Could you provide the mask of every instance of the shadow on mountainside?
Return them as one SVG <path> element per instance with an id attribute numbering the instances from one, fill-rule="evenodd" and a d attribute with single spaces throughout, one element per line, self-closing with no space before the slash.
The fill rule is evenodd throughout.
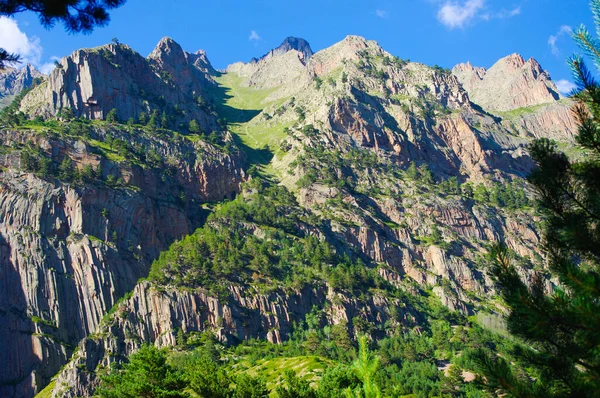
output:
<path id="1" fill-rule="evenodd" d="M 207 95 L 209 100 L 215 107 L 220 118 L 225 118 L 228 123 L 244 123 L 248 122 L 261 113 L 262 109 L 243 109 L 232 107 L 227 101 L 234 97 L 227 92 L 231 90 L 230 88 L 219 83 L 207 91 Z"/>
<path id="2" fill-rule="evenodd" d="M 274 156 L 273 151 L 267 146 L 259 148 L 254 148 L 248 145 L 231 127 L 234 125 L 240 125 L 250 121 L 261 113 L 263 109 L 245 109 L 234 107 L 229 104 L 229 100 L 234 97 L 229 93 L 235 90 L 230 87 L 220 83 L 208 90 L 208 101 L 213 105 L 217 112 L 220 119 L 225 119 L 229 129 L 233 136 L 235 144 L 247 155 L 249 165 L 265 166 L 269 164 Z"/>

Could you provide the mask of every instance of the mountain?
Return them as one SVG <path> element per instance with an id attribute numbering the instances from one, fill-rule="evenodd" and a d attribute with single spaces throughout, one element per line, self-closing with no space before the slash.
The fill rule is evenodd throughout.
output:
<path id="1" fill-rule="evenodd" d="M 47 117 L 57 115 L 60 110 L 68 107 L 76 117 L 84 116 L 89 119 L 104 119 L 110 110 L 115 109 L 119 120 L 125 121 L 131 118 L 138 120 L 143 115 L 147 116 L 154 110 L 159 108 L 170 115 L 172 125 L 185 124 L 195 118 L 207 132 L 218 129 L 216 117 L 198 103 L 198 99 L 213 83 L 210 75 L 214 70 L 203 53 L 190 54 L 183 51 L 179 45 L 169 38 L 163 38 L 148 58 L 144 58 L 126 45 L 112 43 L 98 48 L 79 50 L 60 60 L 59 65 L 50 74 L 44 83 L 34 89 L 21 103 L 21 110 L 29 115 Z"/>
<path id="2" fill-rule="evenodd" d="M 0 359 L 9 366 L 0 369 L 1 396 L 32 396 L 48 384 L 55 397 L 92 396 L 102 370 L 134 353 L 144 342 L 170 348 L 207 330 L 228 346 L 256 338 L 279 344 L 294 338 L 299 326 L 319 312 L 321 327 L 341 328 L 351 337 L 367 332 L 378 340 L 409 330 L 428 331 L 434 322 L 453 322 L 474 315 L 487 319 L 499 310 L 494 288 L 485 270 L 484 256 L 490 243 L 503 239 L 516 257 L 523 279 L 529 282 L 545 267 L 540 249 L 539 220 L 524 178 L 533 166 L 525 147 L 534 137 L 550 137 L 572 147 L 575 125 L 569 112 L 570 101 L 559 97 L 549 76 L 535 61 L 509 55 L 487 71 L 463 63 L 452 71 L 407 61 L 389 54 L 374 41 L 352 36 L 313 54 L 306 40 L 290 38 L 260 59 L 234 64 L 221 73 L 213 68 L 204 52 L 188 53 L 170 38 L 162 39 L 146 59 L 122 43 L 75 51 L 16 105 L 26 116 L 0 132 L 0 247 L 2 282 L 0 297 Z"/>
<path id="3" fill-rule="evenodd" d="M 44 75 L 36 70 L 34 66 L 28 63 L 24 68 L 20 69 L 12 68 L 7 68 L 3 70 L 0 70 L 0 108 L 8 105 L 12 100 L 12 98 L 23 90 L 31 86 L 36 78 L 40 78 Z"/>
<path id="4" fill-rule="evenodd" d="M 496 62 L 489 70 L 479 67 L 474 67 L 469 63 L 457 65 L 453 68 L 453 72 L 467 91 L 472 101 L 489 111 L 509 111 L 520 108 L 543 104 L 552 103 L 560 99 L 561 95 L 547 72 L 543 70 L 539 63 L 533 58 L 526 61 L 520 54 L 512 54 Z"/>

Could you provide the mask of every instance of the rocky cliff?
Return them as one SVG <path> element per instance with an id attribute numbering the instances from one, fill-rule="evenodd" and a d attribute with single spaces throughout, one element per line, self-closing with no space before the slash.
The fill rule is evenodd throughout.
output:
<path id="1" fill-rule="evenodd" d="M 166 113 L 171 120 L 170 127 L 176 129 L 182 122 L 185 128 L 190 120 L 196 119 L 207 133 L 219 129 L 216 118 L 198 99 L 206 95 L 205 90 L 213 84 L 210 75 L 214 70 L 202 52 L 191 54 L 184 52 L 179 45 L 169 38 L 164 38 L 147 59 L 123 44 L 111 44 L 97 48 L 77 50 L 69 56 L 61 59 L 60 64 L 53 70 L 44 83 L 34 89 L 21 103 L 21 110 L 31 116 L 51 117 L 59 114 L 62 109 L 70 108 L 77 117 L 81 116 L 91 119 L 104 119 L 110 110 L 115 109 L 119 120 L 125 121 L 131 118 L 138 120 L 143 113 L 146 118 L 153 112 Z"/>
<path id="2" fill-rule="evenodd" d="M 12 68 L 7 68 L 3 70 L 0 70 L 0 108 L 7 106 L 18 93 L 31 86 L 36 78 L 42 78 L 44 75 L 35 69 L 34 65 L 28 64 L 26 66 L 20 69 Z"/>
<path id="3" fill-rule="evenodd" d="M 0 136 L 2 146 L 0 184 L 0 267 L 2 294 L 0 298 L 0 358 L 5 365 L 0 372 L 0 396 L 31 396 L 53 376 L 69 357 L 78 341 L 96 329 L 102 318 L 120 297 L 132 289 L 139 278 L 146 276 L 152 260 L 173 241 L 194 231 L 205 217 L 198 203 L 221 200 L 235 195 L 244 176 L 242 170 L 244 159 L 240 154 L 227 155 L 209 144 L 169 139 L 139 132 L 133 135 L 123 130 L 108 127 L 92 128 L 87 139 L 72 138 L 64 135 L 41 135 L 32 131 L 2 130 Z M 70 183 L 26 172 L 23 154 L 31 148 L 38 148 L 53 165 L 70 158 L 75 171 L 90 165 L 97 173 L 95 181 Z M 98 146 L 107 139 L 127 139 L 131 146 L 137 145 L 165 160 L 152 167 L 114 158 L 98 151 Z M 116 186 L 108 185 L 105 181 L 123 181 Z"/>
<path id="4" fill-rule="evenodd" d="M 250 338 L 265 339 L 272 343 L 279 343 L 291 333 L 295 321 L 302 320 L 315 307 L 325 310 L 327 321 L 334 324 L 351 322 L 357 316 L 375 324 L 382 324 L 390 319 L 389 308 L 398 304 L 396 300 L 383 297 L 374 297 L 363 301 L 323 288 L 310 288 L 289 292 L 280 291 L 269 294 L 263 294 L 231 287 L 227 299 L 219 299 L 203 291 L 187 292 L 170 289 L 166 290 L 158 289 L 146 281 L 137 285 L 130 298 L 118 306 L 114 315 L 93 335 L 81 342 L 74 357 L 57 379 L 53 394 L 57 396 L 70 397 L 87 396 L 97 383 L 97 373 L 138 349 L 141 344 L 153 343 L 161 347 L 176 345 L 179 337 L 207 330 L 214 331 L 222 342 L 232 343 Z M 405 326 L 415 325 L 415 319 L 410 308 L 403 308 L 400 318 Z"/>

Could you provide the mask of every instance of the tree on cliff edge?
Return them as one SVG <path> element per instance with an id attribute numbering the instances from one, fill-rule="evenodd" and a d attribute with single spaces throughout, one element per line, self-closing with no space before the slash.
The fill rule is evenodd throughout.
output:
<path id="1" fill-rule="evenodd" d="M 576 104 L 572 110 L 580 126 L 576 140 L 584 154 L 581 160 L 573 161 L 557 149 L 556 144 L 547 139 L 540 139 L 531 144 L 530 151 L 538 166 L 528 178 L 537 191 L 540 207 L 545 216 L 544 245 L 550 271 L 561 283 L 549 295 L 545 294 L 542 278 L 535 278 L 530 288 L 523 283 L 505 248 L 498 245 L 491 253 L 493 261 L 492 274 L 508 309 L 507 325 L 510 332 L 524 341 L 513 349 L 513 361 L 480 353 L 475 357 L 488 389 L 494 394 L 516 397 L 597 397 L 600 390 L 600 87 L 579 55 L 569 60 L 578 88 L 573 94 Z M 580 48 L 600 67 L 600 42 L 582 26 L 572 35 Z M 597 28 L 600 32 L 600 0 L 592 0 L 592 8 Z"/>
<path id="2" fill-rule="evenodd" d="M 124 4 L 127 0 L 0 0 L 0 16 L 11 16 L 21 12 L 31 11 L 37 14 L 42 25 L 48 28 L 52 27 L 58 22 L 62 23 L 68 32 L 77 33 L 90 33 L 96 26 L 104 26 L 111 20 L 107 11 L 116 8 Z M 5 68 L 5 64 L 19 62 L 19 55 L 9 53 L 4 49 L 0 47 L 0 70 Z"/>

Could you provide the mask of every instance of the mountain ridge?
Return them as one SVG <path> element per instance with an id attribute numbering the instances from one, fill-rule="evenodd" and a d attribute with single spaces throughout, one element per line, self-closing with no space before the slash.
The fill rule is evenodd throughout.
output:
<path id="1" fill-rule="evenodd" d="M 524 177 L 533 165 L 525 149 L 533 137 L 552 137 L 569 146 L 575 129 L 567 100 L 540 101 L 536 91 L 550 79 L 533 61 L 528 64 L 534 94 L 509 111 L 497 111 L 478 103 L 478 92 L 447 70 L 403 60 L 388 53 L 375 42 L 351 35 L 343 40 L 306 58 L 298 50 L 272 51 L 259 61 L 233 64 L 223 73 L 214 70 L 204 52 L 188 53 L 170 38 L 163 38 L 146 58 L 120 43 L 75 52 L 16 105 L 25 115 L 0 130 L 1 195 L 0 222 L 2 269 L 19 303 L 1 302 L 3 355 L 11 370 L 0 374 L 3 396 L 31 395 L 45 385 L 79 346 L 54 388 L 54 396 L 93 395 L 95 372 L 131 354 L 142 341 L 171 346 L 179 328 L 196 332 L 213 330 L 224 343 L 259 337 L 281 343 L 290 337 L 290 323 L 305 319 L 311 305 L 296 306 L 304 289 L 327 309 L 326 325 L 346 324 L 353 336 L 362 322 L 377 322 L 381 336 L 392 332 L 382 327 L 394 311 L 385 295 L 430 297 L 465 316 L 489 307 L 494 288 L 480 260 L 488 244 L 503 239 L 519 258 L 522 277 L 529 282 L 544 263 L 537 250 L 540 237 Z M 411 317 L 426 321 L 425 309 L 418 317 L 407 304 L 406 316 L 393 321 L 398 328 L 416 327 Z M 121 315 L 147 302 L 159 303 L 146 312 L 152 322 Z M 379 314 L 362 312 L 358 292 L 374 302 Z M 527 62 L 514 55 L 505 61 L 518 76 Z M 198 258 L 176 253 L 195 253 L 203 242 L 216 249 Z M 260 308 L 250 328 L 243 325 L 243 312 Z M 270 295 L 243 296 L 254 289 L 277 289 Z M 321 253 L 323 260 L 306 259 L 296 253 Z M 351 280 L 372 280 L 354 292 Z M 267 310 L 277 299 L 292 303 Z M 156 273 L 147 281 L 136 283 L 139 277 L 148 277 L 153 266 Z M 117 305 L 118 299 L 134 288 L 134 294 Z M 101 291 L 87 298 L 75 292 Z M 221 249 L 238 259 L 230 264 Z M 209 273 L 203 268 L 208 260 L 215 262 Z M 41 203 L 45 197 L 53 206 L 49 211 Z M 206 289 L 223 286 L 223 295 Z M 145 237 L 151 237 L 148 247 L 140 243 Z M 228 269 L 223 279 L 210 280 Z M 28 198 L 26 191 L 42 193 Z M 115 278 L 127 269 L 128 277 Z M 115 108 L 116 120 L 107 116 Z"/>

